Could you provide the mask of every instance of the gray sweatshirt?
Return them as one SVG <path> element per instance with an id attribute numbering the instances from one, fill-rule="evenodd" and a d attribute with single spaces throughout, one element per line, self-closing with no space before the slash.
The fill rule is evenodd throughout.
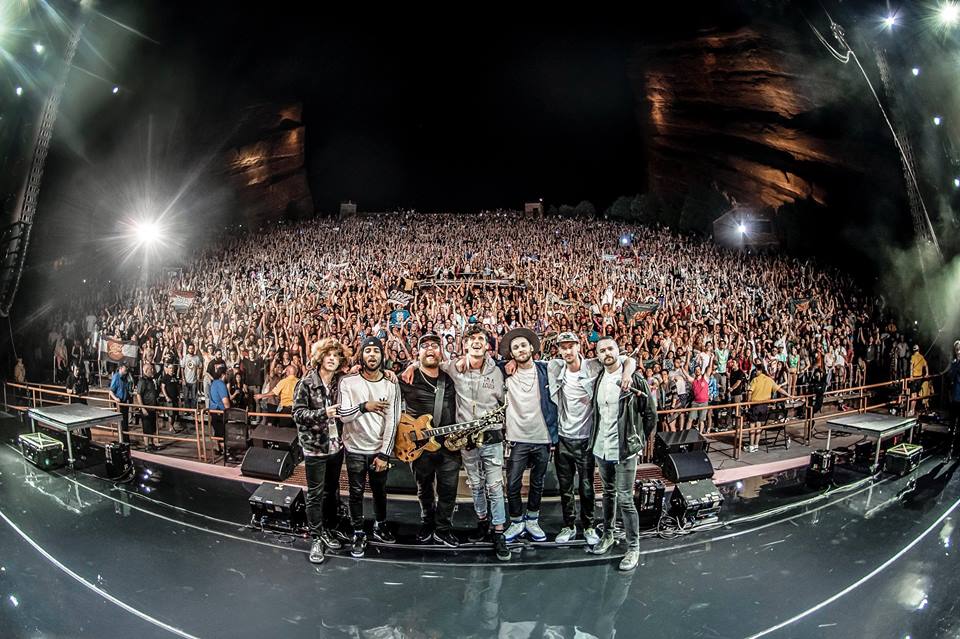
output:
<path id="1" fill-rule="evenodd" d="M 463 422 L 477 419 L 494 411 L 503 404 L 505 394 L 504 375 L 500 368 L 496 365 L 491 357 L 487 356 L 481 370 L 468 369 L 462 373 L 458 372 L 453 361 L 444 362 L 440 367 L 443 372 L 447 373 L 454 382 L 457 396 L 457 422 Z M 503 427 L 499 424 L 492 424 L 486 430 L 496 430 Z"/>

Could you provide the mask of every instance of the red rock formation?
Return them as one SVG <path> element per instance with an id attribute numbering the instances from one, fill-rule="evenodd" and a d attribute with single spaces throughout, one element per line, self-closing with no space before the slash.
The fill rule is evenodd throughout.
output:
<path id="1" fill-rule="evenodd" d="M 650 188 L 667 196 L 685 193 L 693 183 L 712 184 L 744 205 L 775 207 L 806 197 L 825 205 L 830 193 L 818 179 L 824 168 L 854 170 L 859 164 L 836 137 L 816 130 L 810 123 L 817 110 L 842 98 L 841 84 L 815 71 L 810 57 L 786 30 L 755 25 L 731 31 L 703 33 L 661 44 L 642 47 L 632 61 L 630 74 L 639 98 L 647 104 L 643 116 L 648 138 Z"/>
<path id="2" fill-rule="evenodd" d="M 239 220 L 253 227 L 265 221 L 291 217 L 303 217 L 312 215 L 314 207 L 305 171 L 305 128 L 302 123 L 302 106 L 297 105 L 262 105 L 246 109 L 240 119 L 240 125 L 223 157 L 223 164 L 229 180 L 235 189 L 240 205 Z"/>

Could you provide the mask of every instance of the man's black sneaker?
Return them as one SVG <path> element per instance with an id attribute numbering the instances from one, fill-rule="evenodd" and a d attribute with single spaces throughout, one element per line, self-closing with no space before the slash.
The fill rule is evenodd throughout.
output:
<path id="1" fill-rule="evenodd" d="M 495 554 L 498 560 L 505 561 L 509 561 L 511 558 L 511 553 L 509 549 L 503 532 L 494 532 L 493 537 Z"/>
<path id="2" fill-rule="evenodd" d="M 433 521 L 425 521 L 421 524 L 416 537 L 418 542 L 423 544 L 431 542 L 433 538 L 434 529 L 435 527 Z"/>
<path id="3" fill-rule="evenodd" d="M 311 563 L 318 564 L 323 563 L 324 559 L 324 542 L 320 539 L 314 539 L 312 543 L 309 555 L 309 560 Z"/>
<path id="4" fill-rule="evenodd" d="M 385 522 L 375 522 L 373 528 L 373 536 L 375 540 L 385 544 L 391 544 L 396 543 L 396 538 L 387 527 Z"/>
<path id="5" fill-rule="evenodd" d="M 455 547 L 459 546 L 459 541 L 451 530 L 438 530 L 433 533 L 433 539 L 440 544 L 449 547 Z"/>
<path id="6" fill-rule="evenodd" d="M 320 540 L 331 550 L 338 550 L 342 548 L 342 544 L 340 540 L 334 532 L 328 529 L 324 529 L 320 535 Z"/>
<path id="7" fill-rule="evenodd" d="M 489 536 L 490 526 L 489 519 L 478 520 L 477 530 L 468 537 L 468 541 L 471 543 L 479 543 L 487 541 Z"/>
<path id="8" fill-rule="evenodd" d="M 355 532 L 353 537 L 351 551 L 351 556 L 358 558 L 364 556 L 366 543 L 366 535 L 362 532 Z"/>

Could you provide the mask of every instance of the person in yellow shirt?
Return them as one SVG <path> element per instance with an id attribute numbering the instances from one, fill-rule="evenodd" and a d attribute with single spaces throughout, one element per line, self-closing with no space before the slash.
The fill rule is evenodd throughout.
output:
<path id="1" fill-rule="evenodd" d="M 749 384 L 748 397 L 750 402 L 763 402 L 771 399 L 777 392 L 788 398 L 794 397 L 785 390 L 766 374 L 764 364 L 757 364 L 757 374 Z M 750 407 L 749 419 L 752 427 L 757 427 L 766 421 L 769 413 L 770 403 L 755 404 Z M 760 434 L 759 430 L 750 432 L 750 444 L 746 448 L 748 452 L 754 452 L 758 449 Z"/>
<path id="2" fill-rule="evenodd" d="M 296 374 L 296 368 L 292 365 L 288 365 L 284 370 L 285 375 L 273 388 L 270 392 L 255 394 L 253 398 L 257 400 L 272 397 L 279 399 L 277 412 L 291 414 L 293 405 L 294 396 L 294 392 L 299 379 Z M 288 420 L 284 420 L 284 422 L 276 425 L 293 425 L 292 421 Z"/>
<path id="3" fill-rule="evenodd" d="M 929 374 L 928 364 L 923 354 L 919 353 L 919 345 L 913 345 L 913 353 L 910 362 L 910 377 L 919 379 L 910 379 L 910 389 L 911 393 L 909 414 L 912 415 L 916 412 L 918 401 L 922 401 L 925 409 L 927 401 L 925 398 L 932 394 L 932 388 L 929 382 L 921 379 Z"/>

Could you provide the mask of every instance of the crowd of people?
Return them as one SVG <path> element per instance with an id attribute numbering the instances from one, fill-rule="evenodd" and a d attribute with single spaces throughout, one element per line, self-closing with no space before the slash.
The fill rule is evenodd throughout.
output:
<path id="1" fill-rule="evenodd" d="M 213 362 L 222 360 L 231 373 L 227 381 L 238 405 L 254 408 L 254 396 L 268 392 L 282 379 L 306 373 L 305 353 L 323 337 L 333 337 L 354 350 L 367 335 L 383 339 L 387 369 L 401 371 L 414 357 L 418 337 L 433 330 L 443 337 L 445 358 L 463 353 L 462 334 L 472 322 L 488 329 L 494 351 L 505 332 L 525 325 L 544 338 L 544 359 L 556 354 L 555 335 L 568 330 L 581 336 L 585 355 L 592 356 L 599 336 L 612 334 L 658 386 L 661 407 L 691 406 L 697 370 L 710 382 L 707 401 L 740 400 L 746 387 L 730 383 L 735 367 L 749 378 L 760 364 L 779 385 L 800 394 L 821 382 L 827 389 L 910 375 L 915 349 L 878 300 L 863 294 L 847 276 L 784 256 L 728 251 L 707 240 L 678 236 L 665 229 L 577 219 L 531 218 L 519 214 L 501 213 L 472 216 L 397 214 L 374 218 L 322 219 L 243 235 L 209 248 L 179 272 L 156 278 L 150 285 L 119 283 L 54 315 L 48 338 L 57 381 L 64 381 L 73 361 L 97 359 L 98 340 L 105 335 L 138 342 L 140 375 L 146 362 L 158 372 L 172 364 L 184 387 L 198 388 L 185 404 L 209 390 Z M 182 290 L 192 295 L 190 306 L 174 308 L 171 299 Z M 276 396 L 258 400 L 276 407 Z"/>

